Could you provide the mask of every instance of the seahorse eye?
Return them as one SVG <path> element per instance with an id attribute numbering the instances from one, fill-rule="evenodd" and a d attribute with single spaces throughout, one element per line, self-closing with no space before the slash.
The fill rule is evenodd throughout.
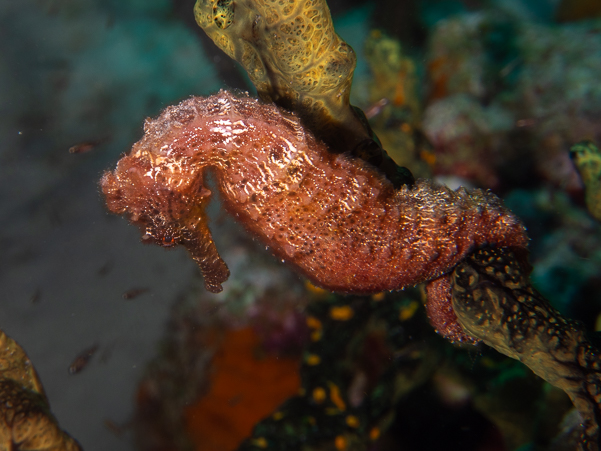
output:
<path id="1" fill-rule="evenodd" d="M 166 235 L 165 237 L 164 235 L 161 241 L 161 245 L 164 247 L 170 247 L 174 246 L 175 242 L 175 238 L 169 235 Z"/>

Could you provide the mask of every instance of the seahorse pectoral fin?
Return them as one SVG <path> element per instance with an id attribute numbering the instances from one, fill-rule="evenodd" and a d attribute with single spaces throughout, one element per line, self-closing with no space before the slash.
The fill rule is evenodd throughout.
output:
<path id="1" fill-rule="evenodd" d="M 223 291 L 222 283 L 228 279 L 230 272 L 226 264 L 219 254 L 215 245 L 210 229 L 205 221 L 201 221 L 195 225 L 193 233 L 182 243 L 187 249 L 194 260 L 198 265 L 204 278 L 205 288 L 212 293 L 217 293 Z"/>

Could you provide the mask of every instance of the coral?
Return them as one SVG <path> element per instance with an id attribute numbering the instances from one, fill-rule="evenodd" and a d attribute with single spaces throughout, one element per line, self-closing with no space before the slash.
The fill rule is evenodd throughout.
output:
<path id="1" fill-rule="evenodd" d="M 199 450 L 232 451 L 238 448 L 242 441 L 251 435 L 252 430 L 256 423 L 273 412 L 287 399 L 295 395 L 301 387 L 298 372 L 298 358 L 289 357 L 281 358 L 276 355 L 261 353 L 262 346 L 257 333 L 250 328 L 227 331 L 213 358 L 209 392 L 197 402 L 187 407 L 185 413 L 188 433 Z"/>
<path id="2" fill-rule="evenodd" d="M 35 449 L 41 451 L 81 451 L 80 445 L 67 434 L 59 428 L 56 420 L 49 409 L 48 401 L 33 365 L 21 347 L 4 333 L 0 330 L 0 449 L 23 451 Z"/>
<path id="3" fill-rule="evenodd" d="M 468 17 L 453 17 L 439 22 L 430 39 L 427 66 L 430 84 L 429 95 L 431 100 L 436 100 L 458 93 L 466 93 L 479 97 L 483 95 L 485 91 L 483 76 L 485 53 L 480 37 L 482 27 L 483 17 L 479 14 L 474 14 Z"/>
<path id="4" fill-rule="evenodd" d="M 425 160 L 431 149 L 421 130 L 422 102 L 417 74 L 418 65 L 414 59 L 409 57 L 406 50 L 400 42 L 387 36 L 379 30 L 372 30 L 365 43 L 364 52 L 372 77 L 356 86 L 356 92 L 368 92 L 369 105 L 366 109 L 366 116 L 370 121 L 370 125 L 389 155 L 401 166 L 411 168 L 412 173 L 418 177 L 428 178 L 432 175 Z"/>
<path id="5" fill-rule="evenodd" d="M 303 306 L 310 300 L 297 294 L 303 292 L 303 285 L 294 274 L 265 254 L 245 245 L 237 251 L 245 256 L 236 265 L 236 271 L 242 270 L 249 279 L 239 277 L 229 283 L 220 297 L 223 302 L 216 303 L 215 296 L 205 290 L 199 278 L 194 278 L 181 294 L 173 307 L 165 337 L 159 349 L 159 355 L 148 365 L 146 373 L 139 386 L 133 427 L 137 450 L 160 449 L 206 449 L 210 445 L 217 449 L 231 447 L 250 436 L 251 426 L 276 408 L 285 398 L 296 394 L 300 383 L 298 370 L 304 345 L 308 338 Z M 246 233 L 240 229 L 237 233 L 244 244 L 251 244 Z"/>
<path id="6" fill-rule="evenodd" d="M 500 138 L 512 125 L 511 117 L 503 110 L 495 106 L 484 107 L 477 101 L 465 95 L 461 94 L 441 99 L 431 104 L 425 111 L 423 130 L 434 148 L 434 174 L 439 175 L 454 175 L 492 189 L 499 186 L 499 177 L 494 166 L 499 163 L 497 157 Z"/>
<path id="7" fill-rule="evenodd" d="M 365 43 L 365 55 L 373 76 L 373 82 L 370 87 L 370 100 L 375 101 L 385 97 L 395 106 L 399 107 L 403 106 L 407 109 L 412 123 L 417 122 L 416 117 L 420 114 L 421 106 L 417 87 L 416 64 L 402 50 L 400 42 L 385 35 L 380 30 L 373 30 Z"/>
<path id="8" fill-rule="evenodd" d="M 422 128 L 435 149 L 434 174 L 455 174 L 484 187 L 504 189 L 504 185 L 520 183 L 527 184 L 534 173 L 540 175 L 557 186 L 573 191 L 579 191 L 578 179 L 565 150 L 574 143 L 585 138 L 595 140 L 600 137 L 601 97 L 597 76 L 601 68 L 601 43 L 595 22 L 563 25 L 539 23 L 493 9 L 450 17 L 437 23 L 432 32 L 427 55 L 430 98 L 425 110 Z"/>
<path id="9" fill-rule="evenodd" d="M 572 146 L 570 150 L 570 154 L 585 186 L 585 198 L 587 208 L 593 217 L 601 222 L 601 153 L 598 147 L 593 143 L 589 141 L 583 141 Z"/>
<path id="10" fill-rule="evenodd" d="M 322 137 L 329 136 L 333 139 L 331 130 L 324 130 L 324 127 L 340 128 L 343 124 L 347 135 L 337 138 L 342 140 L 353 139 L 342 143 L 341 148 L 350 149 L 370 136 L 350 107 L 349 98 L 356 58 L 354 51 L 335 33 L 329 10 L 325 2 L 310 0 L 291 2 L 269 2 L 201 0 L 196 3 L 194 10 L 196 21 L 224 52 L 244 66 L 262 99 L 298 113 L 308 127 Z"/>
<path id="11" fill-rule="evenodd" d="M 297 113 L 304 125 L 329 146 L 331 151 L 352 153 L 379 167 L 396 186 L 413 183 L 413 177 L 407 169 L 398 167 L 382 148 L 377 137 L 373 133 L 362 111 L 350 105 L 349 98 L 356 58 L 354 50 L 335 33 L 328 6 L 324 0 L 317 0 L 256 2 L 252 0 L 198 0 L 194 9 L 196 21 L 208 35 L 227 55 L 241 63 L 248 73 L 261 99 Z"/>

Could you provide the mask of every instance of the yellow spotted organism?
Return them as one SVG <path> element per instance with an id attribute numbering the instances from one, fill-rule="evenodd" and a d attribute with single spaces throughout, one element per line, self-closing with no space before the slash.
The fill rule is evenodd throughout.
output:
<path id="1" fill-rule="evenodd" d="M 310 333 L 310 339 L 312 342 L 316 342 L 320 340 L 322 337 L 322 331 L 320 330 L 315 330 Z"/>
<path id="2" fill-rule="evenodd" d="M 351 306 L 346 305 L 341 306 L 333 306 L 330 310 L 330 315 L 331 319 L 338 321 L 348 321 L 354 316 L 354 312 Z"/>
<path id="3" fill-rule="evenodd" d="M 320 320 L 312 316 L 307 316 L 306 321 L 307 326 L 311 329 L 322 329 L 322 324 Z"/>
<path id="4" fill-rule="evenodd" d="M 335 437 L 335 446 L 338 451 L 342 451 L 346 450 L 348 446 L 348 442 L 346 438 L 344 436 L 340 435 Z"/>
<path id="5" fill-rule="evenodd" d="M 325 401 L 327 397 L 327 395 L 326 390 L 322 387 L 317 387 L 313 389 L 312 395 L 313 401 L 319 404 Z"/>
<path id="6" fill-rule="evenodd" d="M 79 444 L 60 428 L 48 405 L 48 400 L 38 376 L 30 360 L 22 348 L 0 329 L 0 450 L 81 451 Z"/>
<path id="7" fill-rule="evenodd" d="M 461 262 L 452 273 L 452 302 L 458 321 L 467 332 L 500 352 L 525 364 L 535 373 L 551 384 L 564 390 L 571 399 L 582 418 L 582 449 L 588 451 L 598 450 L 601 430 L 597 421 L 601 403 L 601 363 L 598 350 L 588 339 L 583 326 L 575 321 L 564 318 L 555 308 L 530 285 L 528 269 L 521 266 L 511 251 L 500 249 L 480 249 Z"/>
<path id="8" fill-rule="evenodd" d="M 317 365 L 321 363 L 321 359 L 318 355 L 314 354 L 310 354 L 306 356 L 305 361 L 307 365 L 313 366 Z"/>
<path id="9" fill-rule="evenodd" d="M 406 305 L 403 306 L 399 311 L 399 319 L 402 321 L 406 321 L 412 318 L 415 313 L 418 309 L 419 307 L 419 303 L 415 301 L 412 301 Z"/>
<path id="10" fill-rule="evenodd" d="M 323 332 L 323 326 L 320 320 L 312 316 L 307 316 L 306 321 L 307 326 L 311 330 L 310 335 L 310 340 L 313 342 L 319 341 L 321 339 Z"/>
<path id="11" fill-rule="evenodd" d="M 352 428 L 356 428 L 360 426 L 360 422 L 358 418 L 356 416 L 352 415 L 348 415 L 345 420 L 347 425 Z"/>
<path id="12" fill-rule="evenodd" d="M 601 221 L 601 152 L 597 146 L 591 141 L 582 141 L 572 146 L 570 150 L 570 154 L 585 186 L 585 200 L 587 208 L 592 216 L 599 221 Z"/>
<path id="13" fill-rule="evenodd" d="M 263 437 L 259 437 L 253 440 L 253 441 L 256 446 L 263 449 L 267 448 L 268 444 L 267 440 Z"/>
<path id="14" fill-rule="evenodd" d="M 399 167 L 386 153 L 368 123 L 364 113 L 349 103 L 349 99 L 356 59 L 354 50 L 336 34 L 326 0 L 296 0 L 274 1 L 238 0 L 197 0 L 194 10 L 196 21 L 218 47 L 244 67 L 262 100 L 298 114 L 303 124 L 328 145 L 330 151 L 338 153 L 347 152 L 377 166 L 396 187 L 415 182 L 408 169 Z"/>
<path id="15" fill-rule="evenodd" d="M 342 411 L 346 410 L 346 404 L 342 398 L 340 390 L 338 386 L 332 383 L 329 383 L 330 395 L 330 399 L 334 405 L 335 405 L 338 410 Z"/>
<path id="16" fill-rule="evenodd" d="M 373 441 L 377 440 L 380 436 L 381 432 L 379 428 L 375 427 L 374 427 L 370 430 L 369 435 L 370 439 Z"/>
<path id="17" fill-rule="evenodd" d="M 195 17 L 198 24 L 217 45 L 229 56 L 242 64 L 262 99 L 298 113 L 303 120 L 304 124 L 318 134 L 334 137 L 333 129 L 344 125 L 347 135 L 339 134 L 335 139 L 349 141 L 355 144 L 347 147 L 354 148 L 357 143 L 370 136 L 350 105 L 349 97 L 356 60 L 355 51 L 335 33 L 329 10 L 325 1 L 303 0 L 280 2 L 259 2 L 251 0 L 198 0 L 194 9 Z"/>
<path id="18" fill-rule="evenodd" d="M 375 302 L 379 302 L 385 299 L 386 295 L 384 292 L 381 292 L 371 295 L 371 300 Z"/>

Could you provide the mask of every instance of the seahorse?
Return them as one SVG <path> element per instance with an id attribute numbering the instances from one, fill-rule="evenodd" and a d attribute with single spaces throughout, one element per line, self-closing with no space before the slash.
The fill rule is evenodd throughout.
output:
<path id="1" fill-rule="evenodd" d="M 483 246 L 507 247 L 525 255 L 528 240 L 522 223 L 490 192 L 460 189 L 456 192 L 427 180 L 418 180 L 413 188 L 394 189 L 393 185 L 371 166 L 348 155 L 330 153 L 324 145 L 303 128 L 298 117 L 246 96 L 222 92 L 206 98 L 194 97 L 166 109 L 156 120 L 146 120 L 144 137 L 134 145 L 131 153 L 120 160 L 115 171 L 105 173 L 100 184 L 110 211 L 126 215 L 142 229 L 143 240 L 165 246 L 184 245 L 199 265 L 208 291 L 219 292 L 229 273 L 214 244 L 204 210 L 212 194 L 205 183 L 206 170 L 214 171 L 224 207 L 278 257 L 288 262 L 318 286 L 341 293 L 369 293 L 401 289 L 436 278 L 448 272 L 473 250 Z M 431 290 L 431 316 L 436 317 L 435 308 L 450 305 L 449 294 Z"/>

